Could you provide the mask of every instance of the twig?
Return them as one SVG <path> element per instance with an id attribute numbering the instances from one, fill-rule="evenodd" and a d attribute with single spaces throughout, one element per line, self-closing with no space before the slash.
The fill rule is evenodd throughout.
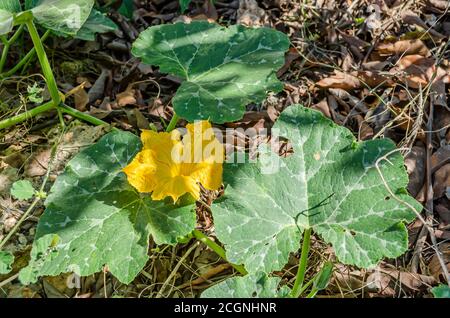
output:
<path id="1" fill-rule="evenodd" d="M 197 248 L 199 244 L 199 242 L 195 242 L 187 251 L 181 258 L 168 277 L 165 281 L 161 288 L 156 296 L 156 298 L 161 298 L 168 284 L 176 274 L 178 271 L 178 270 L 182 264 L 195 248 Z"/>
<path id="2" fill-rule="evenodd" d="M 433 215 L 433 194 L 431 166 L 431 157 L 433 149 L 432 140 L 432 133 L 428 132 L 432 130 L 433 119 L 434 113 L 434 103 L 430 98 L 429 109 L 429 115 L 427 124 L 426 143 L 426 206 L 426 223 L 430 226 L 432 225 Z M 421 230 L 418 237 L 414 250 L 413 256 L 411 262 L 411 269 L 413 273 L 417 273 L 419 268 L 419 262 L 423 249 L 424 245 L 429 233 L 428 228 L 424 226 Z"/>
<path id="3" fill-rule="evenodd" d="M 194 280 L 189 282 L 187 282 L 179 286 L 178 285 L 178 289 L 183 289 L 187 287 L 198 285 L 203 283 L 207 281 L 211 278 L 227 269 L 228 269 L 232 266 L 228 263 L 224 263 L 226 264 L 221 264 L 217 266 L 212 268 L 207 272 Z"/>
<path id="4" fill-rule="evenodd" d="M 0 283 L 0 288 L 1 288 L 9 283 L 13 281 L 17 278 L 18 278 L 19 274 L 20 273 L 16 273 L 16 274 L 8 278 L 1 282 Z"/>
<path id="5" fill-rule="evenodd" d="M 432 142 L 432 129 L 434 113 L 434 94 L 431 94 L 430 99 L 429 116 L 427 124 L 426 155 L 426 169 L 427 173 L 426 178 L 426 226 L 423 226 L 419 234 L 416 244 L 411 262 L 411 271 L 417 274 L 419 262 L 428 234 L 430 232 L 430 237 L 441 267 L 448 284 L 450 288 L 450 278 L 446 264 L 440 251 L 437 245 L 437 242 L 433 227 L 433 213 L 434 205 L 433 198 L 434 196 L 432 178 L 433 173 L 431 159 L 433 147 Z"/>
<path id="6" fill-rule="evenodd" d="M 379 162 L 386 159 L 389 163 L 388 157 L 393 153 L 397 151 L 401 151 L 403 149 L 395 149 L 377 160 L 375 166 L 386 188 L 392 197 L 401 203 L 405 205 L 415 212 L 415 213 L 418 218 L 422 223 L 424 228 L 430 233 L 430 237 L 432 242 L 432 247 L 435 251 L 440 263 L 442 269 L 450 288 L 450 276 L 448 270 L 442 257 L 442 255 L 437 246 L 436 236 L 433 227 L 429 225 L 429 224 L 413 206 L 407 202 L 397 197 L 392 191 L 385 180 L 380 168 L 379 167 Z"/>
<path id="7" fill-rule="evenodd" d="M 36 196 L 32 203 L 25 213 L 22 216 L 11 231 L 8 234 L 0 243 L 0 250 L 8 241 L 20 227 L 22 223 L 26 220 L 28 216 L 34 209 L 37 204 L 42 200 L 42 196 Z M 52 166 L 56 157 L 56 151 L 58 146 L 61 141 L 65 131 L 64 128 L 58 140 L 53 147 L 51 154 L 51 161 L 48 166 L 47 171 L 40 188 L 39 193 L 43 193 L 47 182 L 49 178 L 51 169 Z"/>

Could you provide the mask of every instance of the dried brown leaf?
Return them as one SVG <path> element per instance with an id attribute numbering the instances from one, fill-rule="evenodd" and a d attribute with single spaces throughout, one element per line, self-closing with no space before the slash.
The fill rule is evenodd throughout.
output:
<path id="1" fill-rule="evenodd" d="M 321 88 L 337 88 L 345 90 L 351 90 L 359 88 L 361 84 L 358 78 L 350 74 L 344 73 L 339 71 L 335 71 L 335 74 L 321 80 L 316 83 L 315 85 Z"/>
<path id="2" fill-rule="evenodd" d="M 399 55 L 403 55 L 418 54 L 426 57 L 430 55 L 430 53 L 424 42 L 418 39 L 412 40 L 405 40 L 397 41 L 393 43 L 380 43 L 376 48 L 379 54 L 390 55 L 395 54 Z"/>

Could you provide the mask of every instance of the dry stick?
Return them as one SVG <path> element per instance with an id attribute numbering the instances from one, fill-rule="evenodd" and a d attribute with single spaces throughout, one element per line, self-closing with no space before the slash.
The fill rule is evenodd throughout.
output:
<path id="1" fill-rule="evenodd" d="M 411 270 L 416 273 L 417 273 L 419 265 L 419 261 L 429 232 L 430 233 L 430 237 L 441 267 L 448 284 L 450 288 L 450 278 L 449 273 L 441 252 L 438 247 L 433 225 L 433 199 L 434 195 L 433 191 L 432 178 L 433 173 L 432 169 L 431 158 L 433 148 L 432 143 L 432 138 L 434 110 L 434 105 L 435 91 L 431 92 L 431 86 L 437 75 L 437 71 L 443 58 L 443 54 L 439 56 L 439 57 L 436 63 L 436 68 L 430 80 L 428 92 L 426 93 L 430 95 L 429 108 L 429 115 L 426 134 L 427 138 L 426 143 L 426 168 L 427 172 L 426 187 L 426 222 L 420 232 L 416 243 L 411 262 Z M 445 52 L 450 43 L 450 38 L 445 44 L 441 46 L 441 52 Z"/>
<path id="2" fill-rule="evenodd" d="M 19 277 L 19 273 L 17 273 L 12 276 L 8 278 L 1 282 L 0 283 L 0 288 L 1 288 L 9 283 L 13 281 L 17 278 Z"/>
<path id="3" fill-rule="evenodd" d="M 164 290 L 165 292 L 166 287 L 168 284 L 176 274 L 178 271 L 178 270 L 182 264 L 185 260 L 199 244 L 201 242 L 197 241 L 196 241 L 181 258 L 180 260 L 174 268 L 167 279 L 165 281 L 163 285 L 156 296 L 156 298 L 161 298 L 163 295 Z"/>
<path id="4" fill-rule="evenodd" d="M 34 209 L 38 202 L 44 199 L 40 196 L 36 196 L 33 202 L 14 227 L 8 234 L 0 243 L 0 250 L 4 246 L 13 235 L 19 228 L 22 223 L 26 220 L 28 216 Z M 56 158 L 56 152 L 59 144 L 65 131 L 64 128 L 56 143 L 53 147 L 51 154 L 51 159 L 48 165 L 47 171 L 40 188 L 38 193 L 43 193 L 47 182 L 50 176 L 51 168 Z M 16 279 L 19 275 L 19 273 L 14 275 L 1 282 L 0 283 L 0 288 L 11 282 Z"/>
<path id="5" fill-rule="evenodd" d="M 427 124 L 426 143 L 426 210 L 426 224 L 432 227 L 433 215 L 433 200 L 434 192 L 433 194 L 431 167 L 432 167 L 431 160 L 431 156 L 433 148 L 432 141 L 432 132 L 431 134 L 434 112 L 434 104 L 432 98 L 430 98 L 429 107 L 429 116 Z M 428 231 L 427 227 L 423 226 L 419 234 L 414 250 L 413 256 L 411 262 L 411 269 L 413 273 L 417 273 L 419 269 L 419 263 L 422 251 L 425 243 L 428 236 Z"/>
<path id="6" fill-rule="evenodd" d="M 180 290 L 185 288 L 201 284 L 208 281 L 211 278 L 227 269 L 231 268 L 231 265 L 228 263 L 224 263 L 214 267 L 194 280 L 189 282 L 184 283 L 176 288 L 180 289 Z"/>
<path id="7" fill-rule="evenodd" d="M 23 222 L 27 219 L 28 215 L 32 212 L 39 201 L 41 201 L 41 197 L 37 196 L 36 196 L 32 203 L 26 211 L 15 225 L 14 227 L 8 234 L 0 243 L 0 249 L 4 246 L 15 233 L 19 228 Z M 43 184 L 45 185 L 46 179 L 45 179 Z"/>
<path id="8" fill-rule="evenodd" d="M 376 160 L 375 167 L 378 172 L 385 187 L 391 196 L 392 197 L 412 210 L 416 215 L 418 219 L 422 222 L 424 227 L 427 229 L 430 234 L 431 239 L 433 244 L 432 248 L 436 251 L 436 255 L 437 255 L 448 285 L 450 286 L 450 276 L 448 270 L 442 257 L 442 255 L 438 249 L 436 241 L 436 237 L 433 229 L 425 220 L 420 213 L 420 211 L 418 211 L 409 203 L 399 198 L 390 188 L 383 175 L 379 166 L 380 162 L 385 160 L 392 165 L 388 158 L 393 153 L 407 149 L 408 148 L 398 148 L 400 149 L 395 149 L 389 152 L 385 155 Z"/>
<path id="9" fill-rule="evenodd" d="M 440 250 L 438 246 L 433 226 L 433 216 L 434 204 L 433 200 L 434 196 L 432 180 L 432 173 L 433 175 L 431 157 L 433 148 L 432 141 L 432 128 L 434 113 L 434 94 L 431 94 L 430 99 L 430 103 L 429 116 L 427 124 L 426 157 L 426 169 L 427 173 L 426 178 L 426 226 L 423 226 L 419 234 L 411 262 L 411 268 L 412 272 L 417 273 L 420 259 L 425 243 L 429 233 L 434 248 L 445 277 L 450 288 L 450 278 L 447 267 Z"/>

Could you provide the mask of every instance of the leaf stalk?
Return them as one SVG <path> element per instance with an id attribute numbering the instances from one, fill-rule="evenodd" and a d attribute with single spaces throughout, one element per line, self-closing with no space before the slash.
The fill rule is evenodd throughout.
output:
<path id="1" fill-rule="evenodd" d="M 42 42 L 38 32 L 34 23 L 32 19 L 25 21 L 27 28 L 32 40 L 46 81 L 49 92 L 53 101 L 53 105 L 56 107 L 61 126 L 65 128 L 65 125 L 61 110 L 59 107 L 61 103 L 61 98 L 51 66 L 49 62 Z"/>
<path id="2" fill-rule="evenodd" d="M 303 238 L 303 242 L 302 244 L 300 260 L 295 282 L 291 292 L 291 297 L 297 298 L 300 296 L 305 277 L 309 251 L 310 250 L 310 246 L 311 228 L 309 228 L 304 231 Z"/>
<path id="3" fill-rule="evenodd" d="M 226 258 L 225 251 L 223 248 L 213 241 L 200 231 L 195 229 L 192 233 L 196 239 L 208 246 L 211 249 L 215 252 L 223 259 L 228 262 Z M 243 275 L 244 275 L 248 274 L 244 266 L 230 263 L 233 268 Z"/>

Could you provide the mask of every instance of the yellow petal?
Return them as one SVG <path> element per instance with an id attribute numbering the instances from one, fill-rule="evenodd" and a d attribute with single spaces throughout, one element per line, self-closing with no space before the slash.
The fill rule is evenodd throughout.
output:
<path id="1" fill-rule="evenodd" d="M 176 176 L 176 177 L 159 181 L 157 185 L 152 194 L 152 200 L 161 200 L 168 196 L 172 197 L 173 201 L 176 202 L 180 197 L 186 193 L 190 193 L 197 201 L 200 197 L 200 188 L 196 181 L 189 177 L 183 176 Z"/>
<path id="2" fill-rule="evenodd" d="M 207 189 L 214 190 L 220 187 L 222 180 L 222 165 L 224 157 L 224 147 L 217 139 L 210 123 L 206 121 L 202 121 L 192 124 L 187 124 L 187 134 L 181 139 L 179 132 L 175 130 L 171 133 L 163 132 L 159 133 L 149 130 L 143 130 L 141 137 L 143 149 L 124 170 L 130 183 L 140 192 L 152 192 L 152 199 L 161 200 L 169 196 L 176 202 L 183 194 L 190 193 L 196 200 L 200 198 L 200 183 Z"/>
<path id="3" fill-rule="evenodd" d="M 140 192 L 152 192 L 155 186 L 156 178 L 155 179 L 156 166 L 153 159 L 154 155 L 152 150 L 144 150 L 139 153 L 136 156 L 130 164 L 123 169 L 123 171 L 127 176 L 128 182 Z"/>
<path id="4" fill-rule="evenodd" d="M 216 137 L 214 130 L 210 123 L 207 121 L 198 121 L 193 124 L 189 124 L 186 126 L 187 132 L 183 138 L 183 142 L 185 146 L 185 157 L 189 157 L 192 159 L 188 162 L 199 163 L 206 161 L 211 162 L 222 163 L 224 159 L 224 147 Z"/>
<path id="5" fill-rule="evenodd" d="M 212 163 L 202 162 L 204 163 L 192 164 L 187 164 L 183 165 L 184 173 L 188 175 L 196 181 L 201 183 L 206 189 L 211 190 L 216 190 L 220 188 L 222 181 L 223 167 L 221 163 Z"/>
<path id="6" fill-rule="evenodd" d="M 153 149 L 156 147 L 174 145 L 179 142 L 180 138 L 180 134 L 176 129 L 171 132 L 157 132 L 150 130 L 142 130 L 141 136 L 141 140 L 143 144 L 143 149 Z"/>

